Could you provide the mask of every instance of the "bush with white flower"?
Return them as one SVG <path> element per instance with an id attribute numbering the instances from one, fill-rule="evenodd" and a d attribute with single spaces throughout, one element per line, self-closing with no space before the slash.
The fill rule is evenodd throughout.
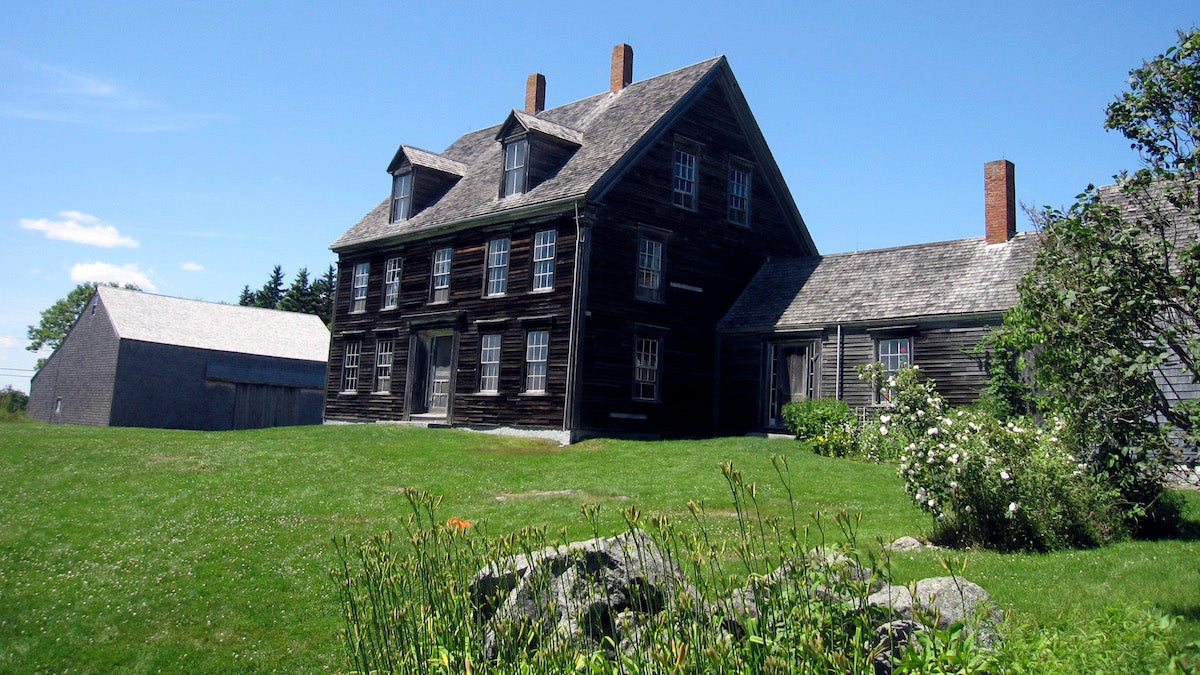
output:
<path id="1" fill-rule="evenodd" d="M 1068 451 L 1068 445 L 1061 442 L 1062 423 L 1052 420 L 1040 427 L 1024 423 L 1002 423 L 988 413 L 972 410 L 948 411 L 932 380 L 921 380 L 919 370 L 909 367 L 895 374 L 892 400 L 879 419 L 889 439 L 903 439 L 905 444 L 900 455 L 900 474 L 913 501 L 935 518 L 935 538 L 945 543 L 1008 550 L 1042 550 L 1099 545 L 1121 534 L 1120 520 L 1114 507 L 1118 494 Z M 864 370 L 864 377 L 880 377 L 881 367 Z"/>

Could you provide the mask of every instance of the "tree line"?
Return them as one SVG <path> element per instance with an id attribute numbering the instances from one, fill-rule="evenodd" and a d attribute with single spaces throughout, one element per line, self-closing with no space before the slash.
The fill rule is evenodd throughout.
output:
<path id="1" fill-rule="evenodd" d="M 297 272 L 290 286 L 285 287 L 285 276 L 280 265 L 275 265 L 263 286 L 253 291 L 249 285 L 244 285 L 238 300 L 239 305 L 318 315 L 327 326 L 331 323 L 334 294 L 336 290 L 336 268 L 331 264 L 322 276 L 311 281 L 307 267 L 301 267 Z"/>

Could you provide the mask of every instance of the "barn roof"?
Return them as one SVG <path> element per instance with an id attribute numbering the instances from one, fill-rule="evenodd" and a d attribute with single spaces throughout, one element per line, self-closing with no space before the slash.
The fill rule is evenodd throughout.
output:
<path id="1" fill-rule="evenodd" d="M 816 249 L 725 58 L 720 56 L 670 72 L 629 84 L 617 93 L 605 92 L 532 115 L 521 111 L 506 111 L 499 124 L 465 134 L 437 156 L 454 164 L 462 177 L 434 202 L 401 222 L 390 221 L 390 199 L 385 199 L 329 246 L 333 251 L 342 251 L 402 239 L 459 224 L 511 218 L 575 200 L 599 200 L 624 173 L 712 83 L 718 82 L 731 102 L 752 144 L 758 149 L 756 160 L 781 203 L 802 245 L 815 254 Z M 496 135 L 507 125 L 514 123 L 564 141 L 574 149 L 554 174 L 521 194 L 499 196 L 503 148 Z M 399 167 L 400 152 L 408 153 L 408 146 L 402 146 L 388 170 Z"/>
<path id="2" fill-rule="evenodd" d="M 1018 300 L 1017 281 L 1031 267 L 1037 247 L 1037 233 L 1024 231 L 1005 244 L 988 245 L 984 237 L 804 258 L 768 261 L 722 321 L 721 328 L 728 331 L 812 328 L 841 323 L 892 322 L 942 316 L 1002 313 Z"/>
<path id="3" fill-rule="evenodd" d="M 327 361 L 330 332 L 318 316 L 312 315 L 178 298 L 100 285 L 96 291 L 119 338 L 201 349 L 311 361 Z"/>

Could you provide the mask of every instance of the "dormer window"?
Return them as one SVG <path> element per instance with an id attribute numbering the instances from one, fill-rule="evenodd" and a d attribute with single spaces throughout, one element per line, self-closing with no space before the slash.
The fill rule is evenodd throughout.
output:
<path id="1" fill-rule="evenodd" d="M 391 223 L 406 220 L 411 216 L 413 187 L 413 175 L 410 171 L 406 173 L 398 174 L 393 177 Z"/>
<path id="2" fill-rule="evenodd" d="M 504 143 L 504 167 L 502 191 L 501 196 L 505 197 L 522 193 L 526 190 L 527 178 L 528 152 L 529 148 L 527 139 L 522 138 Z"/>

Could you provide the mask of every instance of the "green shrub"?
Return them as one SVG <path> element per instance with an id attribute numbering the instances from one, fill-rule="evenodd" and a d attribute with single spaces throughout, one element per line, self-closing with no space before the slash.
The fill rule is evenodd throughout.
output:
<path id="1" fill-rule="evenodd" d="M 818 455 L 842 457 L 855 451 L 856 418 L 844 401 L 834 399 L 822 398 L 820 399 L 805 399 L 784 404 L 782 408 L 782 415 L 788 428 L 799 440 L 807 442 Z"/>
<path id="2" fill-rule="evenodd" d="M 0 421 L 26 421 L 29 419 L 26 412 L 28 404 L 28 395 L 21 391 L 14 389 L 10 386 L 5 386 L 0 392 Z"/>

